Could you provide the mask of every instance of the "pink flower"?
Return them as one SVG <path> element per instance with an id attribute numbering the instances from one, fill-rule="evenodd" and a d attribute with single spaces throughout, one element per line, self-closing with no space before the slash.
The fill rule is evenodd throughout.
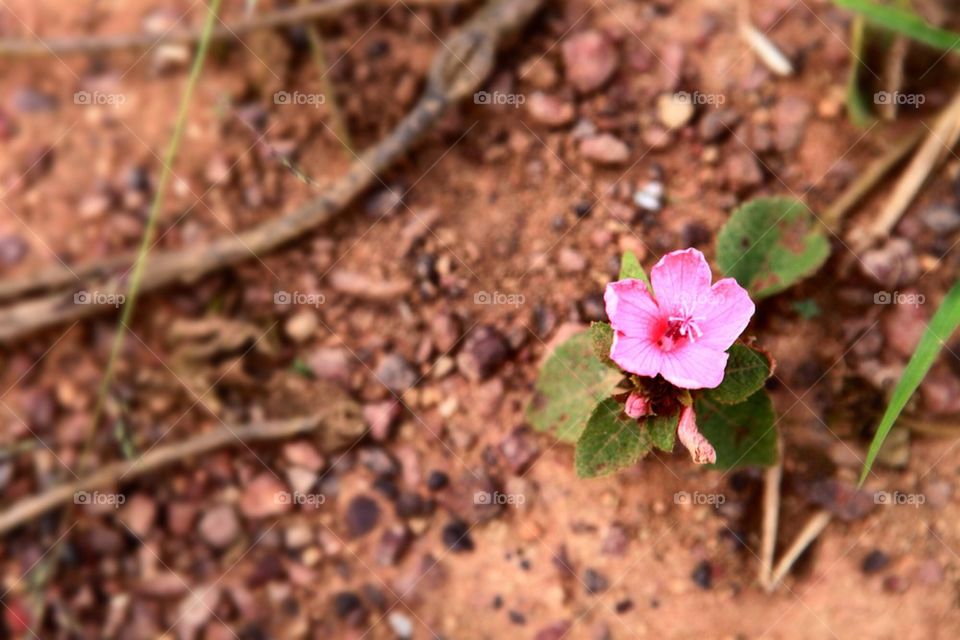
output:
<path id="1" fill-rule="evenodd" d="M 631 392 L 626 401 L 625 406 L 625 413 L 632 418 L 638 418 L 651 414 L 651 409 L 649 399 L 642 395 L 636 392 Z"/>
<path id="2" fill-rule="evenodd" d="M 724 278 L 711 285 L 711 271 L 702 253 L 692 248 L 666 254 L 653 268 L 651 274 L 652 294 L 642 280 L 628 279 L 608 284 L 604 296 L 606 311 L 615 333 L 609 357 L 623 369 L 640 376 L 653 377 L 659 374 L 675 386 L 689 389 L 714 388 L 721 383 L 728 356 L 725 352 L 745 329 L 756 308 L 746 292 L 733 278 Z"/>
<path id="3" fill-rule="evenodd" d="M 694 464 L 716 463 L 716 453 L 713 447 L 702 433 L 697 429 L 695 413 L 693 407 L 683 407 L 681 410 L 677 434 L 681 443 L 686 447 L 691 454 Z"/>

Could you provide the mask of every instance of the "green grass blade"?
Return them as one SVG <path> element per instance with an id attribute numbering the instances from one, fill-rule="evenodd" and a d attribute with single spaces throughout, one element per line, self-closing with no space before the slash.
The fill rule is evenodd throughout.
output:
<path id="1" fill-rule="evenodd" d="M 122 348 L 126 329 L 132 320 L 141 281 L 147 264 L 149 251 L 154 241 L 158 216 L 162 208 L 166 190 L 172 174 L 172 166 L 177 156 L 185 127 L 187 113 L 204 64 L 212 32 L 217 20 L 217 14 L 222 0 L 212 0 L 209 6 L 197 50 L 184 93 L 181 98 L 174 126 L 174 130 L 163 157 L 163 164 L 141 242 L 131 276 L 125 302 L 99 392 L 95 409 L 91 434 L 95 432 L 112 379 L 117 358 Z"/>
<path id="2" fill-rule="evenodd" d="M 915 41 L 920 42 L 941 50 L 955 50 L 960 49 L 960 33 L 954 32 L 936 27 L 928 23 L 921 17 L 914 12 L 893 6 L 876 4 L 870 0 L 833 0 L 838 6 L 852 10 L 862 14 L 871 22 L 890 30 L 904 35 Z"/>
<path id="3" fill-rule="evenodd" d="M 914 393 L 933 364 L 945 343 L 960 324 L 960 281 L 958 281 L 948 293 L 930 321 L 891 396 L 890 402 L 880 422 L 870 447 L 859 482 L 862 486 L 885 439 L 908 401 Z"/>

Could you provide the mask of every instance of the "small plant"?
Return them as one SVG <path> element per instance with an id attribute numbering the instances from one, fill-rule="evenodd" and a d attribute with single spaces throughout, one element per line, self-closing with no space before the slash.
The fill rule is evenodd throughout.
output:
<path id="1" fill-rule="evenodd" d="M 581 478 L 608 475 L 633 464 L 654 449 L 672 452 L 677 439 L 689 452 L 694 463 L 726 469 L 749 465 L 767 466 L 776 462 L 778 453 L 773 405 L 763 386 L 774 370 L 774 360 L 766 351 L 741 337 L 757 310 L 753 301 L 783 290 L 820 267 L 829 254 L 829 244 L 803 203 L 783 198 L 761 198 L 738 208 L 718 236 L 717 259 L 727 277 L 714 281 L 705 256 L 696 249 L 677 250 L 662 257 L 648 275 L 630 251 L 623 255 L 619 279 L 606 286 L 604 298 L 609 323 L 597 323 L 560 345 L 544 365 L 527 415 L 534 427 L 576 444 L 575 467 Z"/>

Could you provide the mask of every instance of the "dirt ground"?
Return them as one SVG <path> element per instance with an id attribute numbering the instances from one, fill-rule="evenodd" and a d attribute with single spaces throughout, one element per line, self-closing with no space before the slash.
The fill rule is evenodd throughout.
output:
<path id="1" fill-rule="evenodd" d="M 360 403 L 370 434 L 332 452 L 308 439 L 228 447 L 103 491 L 123 504 L 66 505 L 4 535 L 0 553 L 5 637 L 230 638 L 952 638 L 960 621 L 960 508 L 953 496 L 960 467 L 957 439 L 913 434 L 872 473 L 865 488 L 922 497 L 922 504 L 851 506 L 839 497 L 852 490 L 885 397 L 935 306 L 958 275 L 957 231 L 929 221 L 958 214 L 955 157 L 932 179 L 893 233 L 907 247 L 894 266 L 888 245 L 871 256 L 852 253 L 845 233 L 870 218 L 888 191 L 882 190 L 849 216 L 824 270 L 800 286 L 762 303 L 749 330 L 778 361 L 770 383 L 783 441 L 784 477 L 778 555 L 819 507 L 838 514 L 776 592 L 758 587 L 762 471 L 703 471 L 679 448 L 610 478 L 584 481 L 574 475 L 572 449 L 526 427 L 524 413 L 541 359 L 557 335 L 603 317 L 602 287 L 616 276 L 621 252 L 632 249 L 649 269 L 664 252 L 693 245 L 712 258 L 715 235 L 734 207 L 755 195 L 793 195 L 821 212 L 867 164 L 913 125 L 930 123 L 951 95 L 955 61 L 921 56 L 935 71 L 916 83 L 926 102 L 897 120 L 856 128 L 845 116 L 849 15 L 827 2 L 754 2 L 751 19 L 796 64 L 793 76 L 775 76 L 739 38 L 731 2 L 574 0 L 549 3 L 504 53 L 483 89 L 504 103 L 469 101 L 453 109 L 420 145 L 332 224 L 274 253 L 139 299 L 96 432 L 92 422 L 118 319 L 111 312 L 11 341 L 0 350 L 0 448 L 18 451 L 0 456 L 2 507 L 97 468 L 224 425 L 312 413 L 348 397 Z M 319 25 L 329 70 L 321 82 L 303 25 L 257 32 L 214 45 L 196 93 L 158 227 L 157 250 L 196 246 L 287 212 L 316 194 L 270 154 L 284 154 L 323 188 L 341 176 L 354 158 L 336 125 L 332 104 L 339 104 L 354 149 L 368 148 L 389 131 L 417 99 L 431 59 L 474 7 L 428 7 L 398 3 L 346 11 Z M 13 58 L 0 65 L 0 278 L 20 278 L 61 263 L 72 266 L 137 249 L 188 70 L 191 48 L 166 46 L 147 51 Z M 0 1 L 0 36 L 19 37 L 140 32 L 146 25 L 203 22 L 202 2 L 42 3 Z M 960 413 L 960 343 L 953 341 L 908 413 L 947 428 Z M 678 90 L 709 97 L 673 131 L 658 97 Z M 595 36 L 614 61 L 608 75 L 566 49 L 582 34 Z M 632 203 L 633 193 L 652 182 L 664 186 L 663 206 L 649 211 Z M 881 290 L 923 294 L 922 306 L 874 304 Z M 322 104 L 276 104 L 275 93 L 317 95 L 333 89 Z M 245 3 L 233 1 L 220 12 L 227 25 L 243 16 Z M 607 76 L 596 89 L 577 89 L 578 67 L 586 77 Z M 77 91 L 112 98 L 112 103 L 77 104 Z M 879 280 L 865 275 L 864 262 L 891 267 Z M 684 505 L 681 491 L 723 503 Z M 505 505 L 477 504 L 477 493 L 507 498 Z M 200 319 L 209 322 L 213 338 L 190 333 Z M 260 122 L 261 141 L 241 120 Z"/>

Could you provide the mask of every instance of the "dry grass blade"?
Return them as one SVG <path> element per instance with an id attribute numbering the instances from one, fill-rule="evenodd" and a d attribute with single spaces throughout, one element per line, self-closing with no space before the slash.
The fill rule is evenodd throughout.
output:
<path id="1" fill-rule="evenodd" d="M 831 513 L 824 511 L 819 511 L 810 518 L 774 569 L 770 580 L 767 586 L 767 591 L 773 591 L 783 579 L 793 566 L 797 560 L 812 542 L 821 534 L 832 519 Z"/>
<path id="2" fill-rule="evenodd" d="M 852 248 L 856 252 L 865 250 L 878 240 L 887 236 L 915 197 L 935 168 L 955 145 L 960 134 L 960 92 L 958 92 L 944 110 L 920 147 L 895 187 L 893 192 L 878 216 L 865 227 L 858 227 L 851 231 L 848 238 Z"/>

